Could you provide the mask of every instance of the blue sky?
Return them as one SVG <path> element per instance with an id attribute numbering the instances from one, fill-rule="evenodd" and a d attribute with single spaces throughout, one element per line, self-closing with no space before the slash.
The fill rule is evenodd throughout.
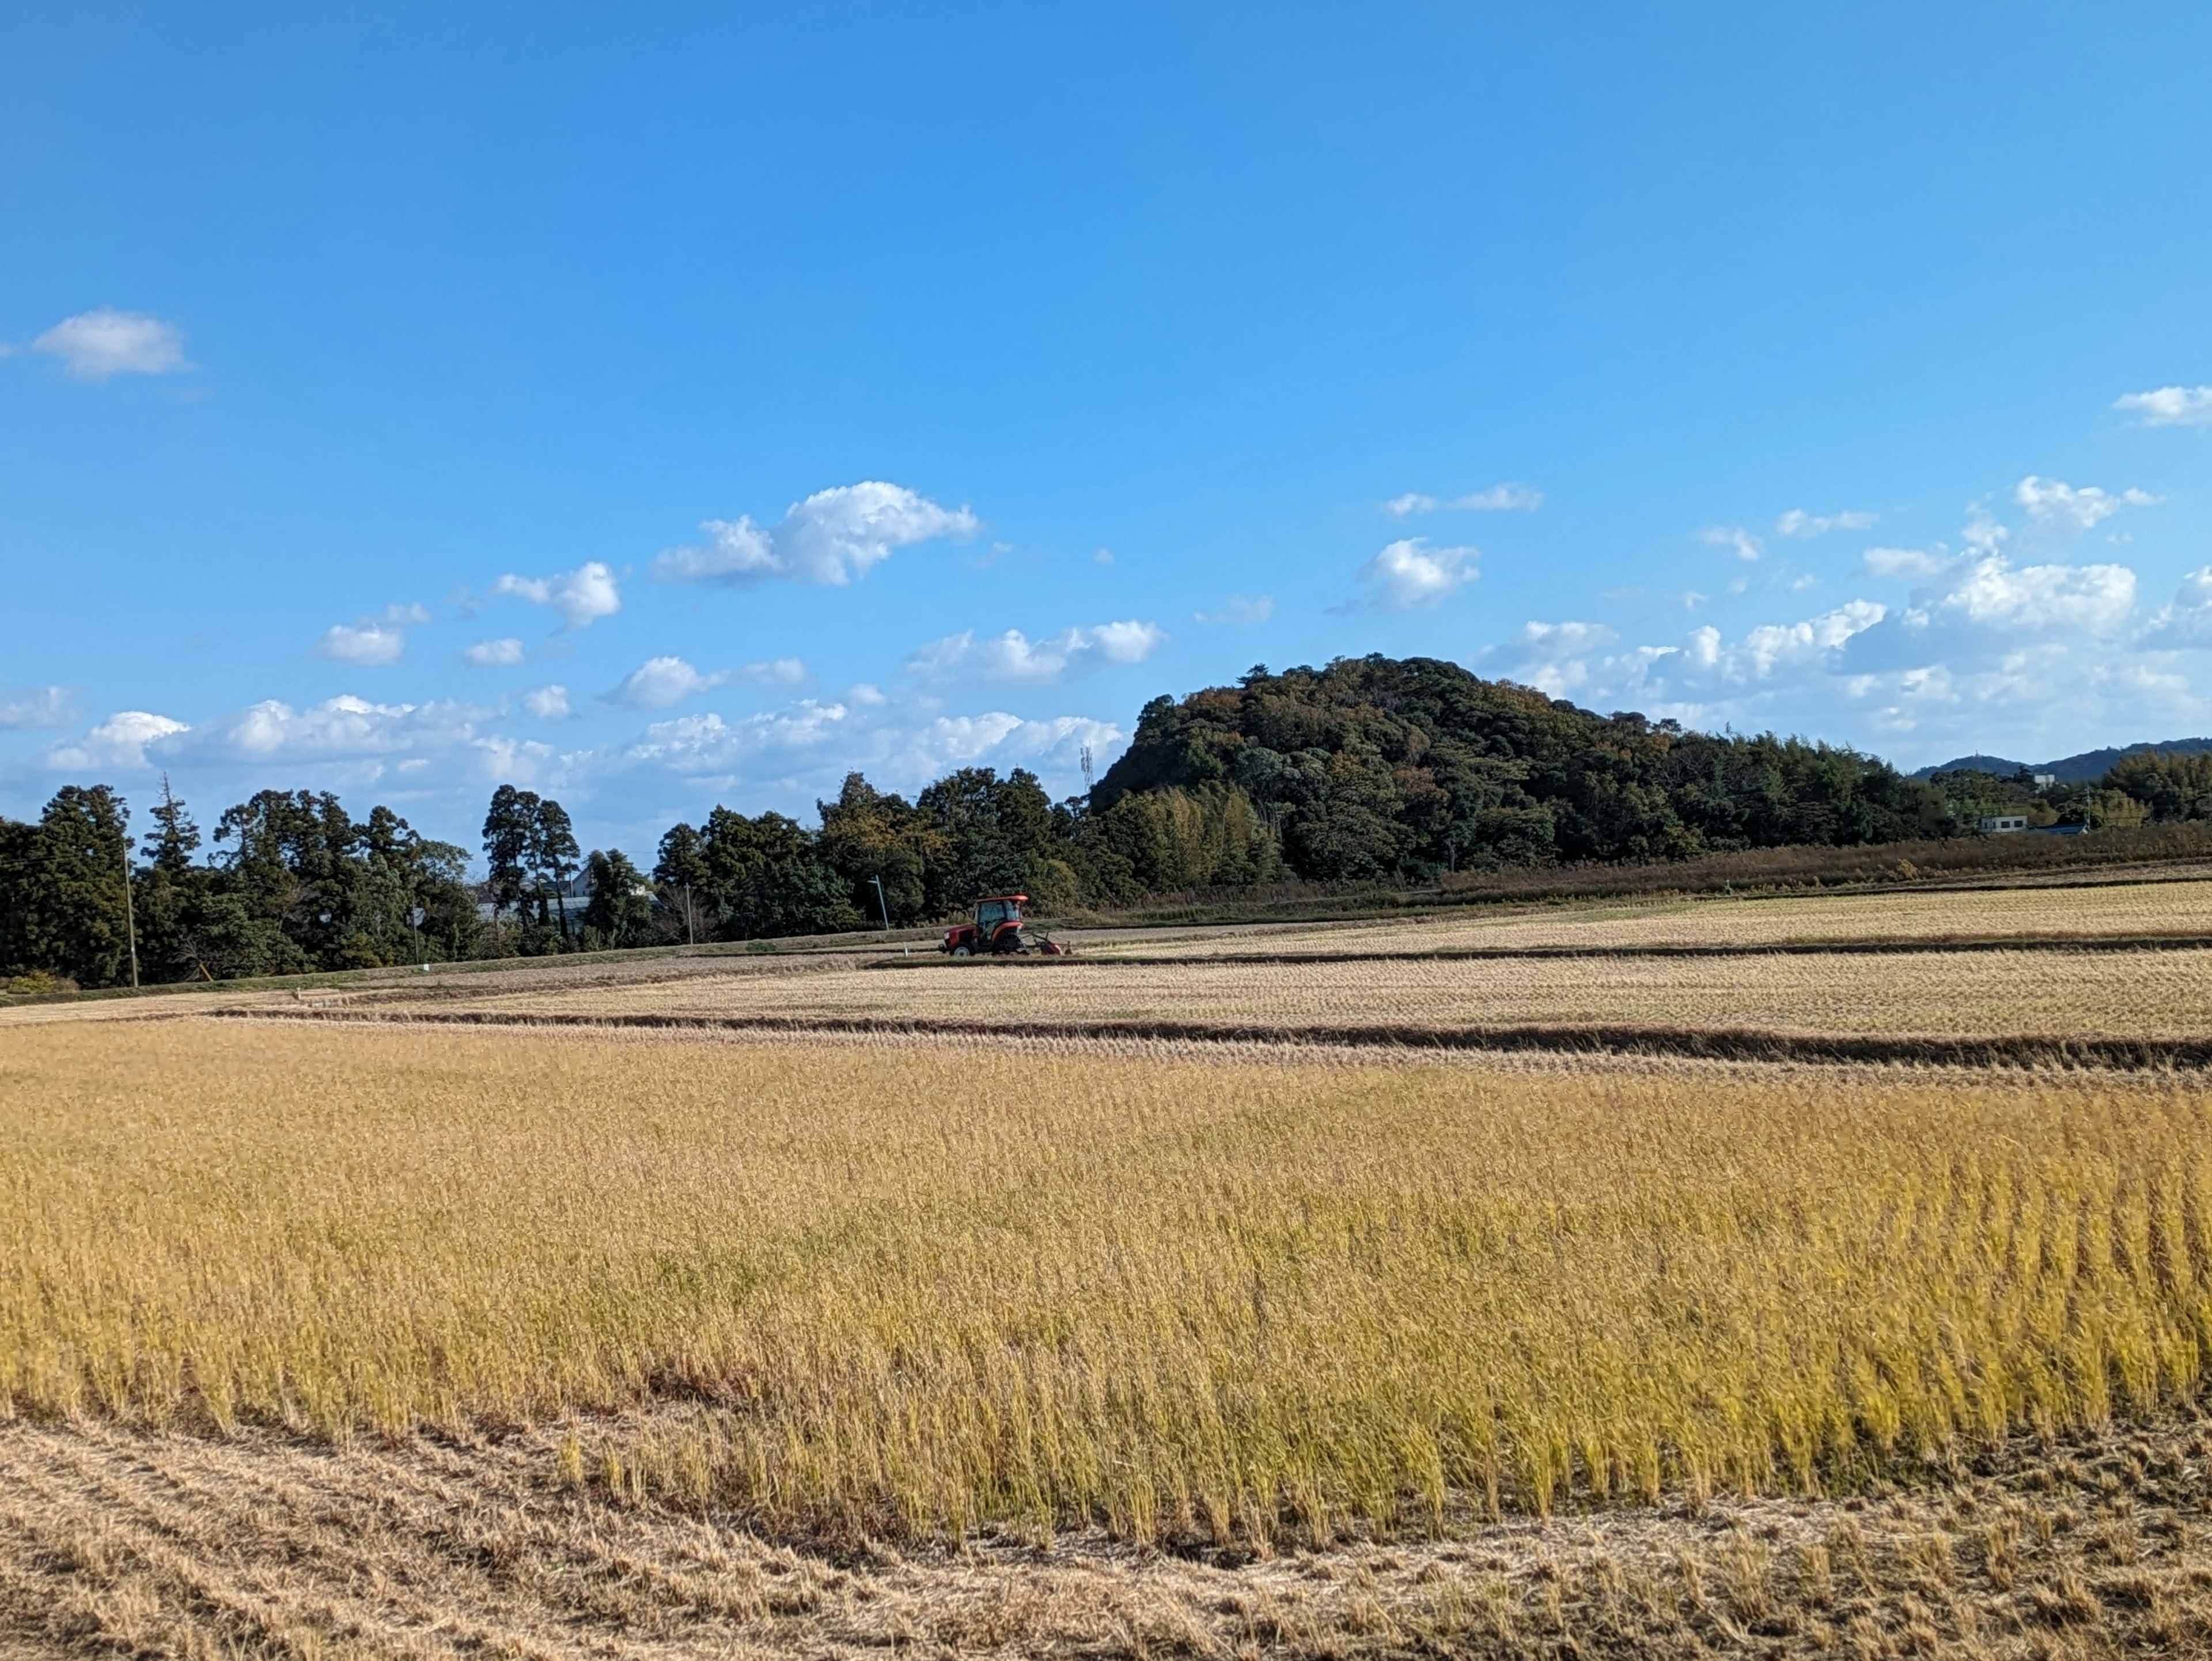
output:
<path id="1" fill-rule="evenodd" d="M 849 767 L 904 791 L 955 764 L 1028 765 L 1068 792 L 1086 743 L 1103 767 L 1148 697 L 1345 653 L 1436 654 L 1595 706 L 1850 742 L 1912 766 L 1978 748 L 2039 760 L 2102 743 L 2212 731 L 2212 102 L 2201 96 L 2212 15 L 2179 5 L 1013 8 L 108 7 L 17 7 L 0 26 L 0 813 L 30 814 L 59 782 L 107 780 L 143 805 L 166 770 L 205 821 L 256 787 L 331 787 L 468 844 L 498 781 L 560 795 L 587 840 L 648 853 L 665 825 L 720 803 L 810 814 Z"/>

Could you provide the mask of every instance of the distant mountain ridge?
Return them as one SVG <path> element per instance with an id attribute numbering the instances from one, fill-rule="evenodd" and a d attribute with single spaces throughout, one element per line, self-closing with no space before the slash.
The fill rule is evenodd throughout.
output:
<path id="1" fill-rule="evenodd" d="M 2212 752 L 2212 737 L 2192 737 L 2092 750 L 2052 761 L 2028 763 L 1978 753 L 1917 770 L 1910 776 L 1924 780 L 1938 773 L 1971 769 L 2006 777 L 2021 771 L 2053 774 L 2060 784 L 2085 783 L 2101 777 L 2124 756 L 2138 753 L 2199 754 Z"/>

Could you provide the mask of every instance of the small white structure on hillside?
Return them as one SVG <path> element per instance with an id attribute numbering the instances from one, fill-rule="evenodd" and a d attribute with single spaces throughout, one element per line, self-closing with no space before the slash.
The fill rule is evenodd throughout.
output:
<path id="1" fill-rule="evenodd" d="M 1980 817 L 1979 827 L 1984 834 L 2004 834 L 2027 831 L 2029 825 L 2026 815 L 1994 815 Z"/>

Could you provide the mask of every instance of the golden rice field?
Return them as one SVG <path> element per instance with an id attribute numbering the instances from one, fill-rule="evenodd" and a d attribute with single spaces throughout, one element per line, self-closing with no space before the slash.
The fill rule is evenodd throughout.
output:
<path id="1" fill-rule="evenodd" d="M 1633 1064 L 1297 1064 L 1252 1052 L 1041 1053 L 915 1045 L 744 1044 L 647 1036 L 189 1021 L 13 1027 L 0 1053 L 0 1403 L 9 1415 L 79 1415 L 195 1430 L 258 1424 L 325 1437 L 550 1425 L 548 1478 L 592 1493 L 723 1509 L 765 1530 L 880 1538 L 1009 1522 L 1041 1531 L 1097 1523 L 1127 1537 L 1314 1542 L 1358 1526 L 1447 1533 L 1486 1515 L 1731 1490 L 1812 1494 L 1945 1463 L 2027 1427 L 2057 1432 L 2189 1401 L 2212 1343 L 2212 1097 L 2196 1079 Z"/>
<path id="2" fill-rule="evenodd" d="M 915 968 L 872 968 L 852 958 L 798 960 L 782 974 L 744 971 L 501 994 L 492 982 L 467 991 L 466 1007 L 579 1015 L 646 1013 L 706 1016 L 820 1015 L 971 1020 L 1212 1020 L 1291 1028 L 1311 1025 L 1584 1023 L 1704 1028 L 1743 1027 L 1850 1034 L 2162 1036 L 2203 1033 L 2212 1011 L 2212 949 L 2107 953 L 2034 951 L 1667 958 L 1625 955 L 1568 959 L 1113 963 L 1090 959 L 953 962 L 929 957 Z"/>
<path id="3" fill-rule="evenodd" d="M 2019 887 L 2002 889 L 1901 889 L 1891 892 L 1798 894 L 1746 899 L 1699 897 L 1482 907 L 1378 922 L 1274 924 L 1243 928 L 1148 931 L 1079 931 L 1085 951 L 1100 955 L 1228 956 L 1306 950 L 1407 951 L 1571 947 L 1587 949 L 1684 945 L 1732 947 L 1845 941 L 2135 935 L 2212 935 L 2212 882 L 2191 880 Z"/>

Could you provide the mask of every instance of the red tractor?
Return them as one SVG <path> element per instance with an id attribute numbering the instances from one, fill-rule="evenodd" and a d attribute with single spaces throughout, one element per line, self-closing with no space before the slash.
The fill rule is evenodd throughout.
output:
<path id="1" fill-rule="evenodd" d="M 946 931 L 941 949 L 956 959 L 981 955 L 1010 955 L 1036 951 L 1046 955 L 1066 955 L 1068 948 L 1046 937 L 1024 932 L 1021 908 L 1029 900 L 1026 894 L 1009 894 L 982 899 L 977 902 L 974 920 L 959 924 Z"/>

